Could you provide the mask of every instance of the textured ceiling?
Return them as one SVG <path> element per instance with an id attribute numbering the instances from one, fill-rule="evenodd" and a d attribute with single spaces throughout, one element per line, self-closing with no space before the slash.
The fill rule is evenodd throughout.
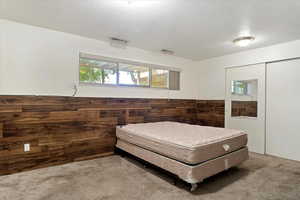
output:
<path id="1" fill-rule="evenodd" d="M 250 0 L 246 1 L 236 0 L 121 0 L 1 0 L 2 4 L 1 14 L 3 18 L 20 22 L 84 36 L 107 41 L 109 37 L 118 37 L 130 41 L 128 45 L 152 51 L 158 51 L 162 49 L 169 49 L 175 51 L 175 55 L 196 60 L 200 60 L 241 51 L 252 48 L 257 48 L 298 39 L 300 38 L 300 0 Z M 239 36 L 249 34 L 257 38 L 254 44 L 246 48 L 234 46 L 232 40 Z"/>

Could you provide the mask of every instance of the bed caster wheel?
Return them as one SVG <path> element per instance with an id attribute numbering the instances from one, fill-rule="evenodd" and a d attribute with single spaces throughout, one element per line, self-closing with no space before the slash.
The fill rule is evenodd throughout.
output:
<path id="1" fill-rule="evenodd" d="M 193 192 L 197 190 L 198 186 L 198 184 L 196 182 L 195 184 L 191 184 L 191 188 L 190 191 Z"/>

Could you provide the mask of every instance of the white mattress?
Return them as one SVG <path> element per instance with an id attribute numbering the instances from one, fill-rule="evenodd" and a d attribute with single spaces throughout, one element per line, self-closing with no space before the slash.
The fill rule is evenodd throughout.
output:
<path id="1" fill-rule="evenodd" d="M 194 125 L 187 124 L 175 122 L 157 122 L 155 123 L 151 123 L 131 124 L 121 127 L 126 131 L 135 135 L 141 136 L 152 140 L 163 141 L 167 143 L 180 146 L 186 148 L 190 149 L 194 149 L 201 146 L 217 142 L 234 137 L 246 134 L 243 131 L 230 129 L 219 128 Z"/>
<path id="2" fill-rule="evenodd" d="M 139 146 L 186 163 L 195 164 L 224 155 L 246 146 L 247 142 L 247 135 L 243 131 L 228 129 L 185 124 L 176 122 L 155 122 L 157 123 L 152 123 L 130 124 L 117 129 L 117 138 Z"/>

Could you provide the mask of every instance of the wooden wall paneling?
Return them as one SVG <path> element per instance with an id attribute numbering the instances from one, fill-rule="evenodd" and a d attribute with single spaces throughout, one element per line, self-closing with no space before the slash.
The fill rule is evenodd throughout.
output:
<path id="1" fill-rule="evenodd" d="M 15 113 L 22 112 L 22 107 L 18 105 L 0 105 L 0 113 Z"/>
<path id="2" fill-rule="evenodd" d="M 3 128 L 3 123 L 0 123 L 0 139 L 3 138 L 3 130 L 4 126 Z"/>
<path id="3" fill-rule="evenodd" d="M 40 168 L 82 160 L 96 158 L 113 154 L 116 141 L 115 131 L 117 125 L 122 125 L 130 123 L 135 123 L 165 121 L 175 121 L 196 124 L 218 126 L 222 126 L 224 107 L 221 102 L 169 99 L 137 99 L 115 98 L 88 98 L 44 96 L 0 96 L 0 174 L 11 174 L 17 172 Z M 31 146 L 31 152 L 24 152 L 24 144 L 28 142 Z"/>
<path id="4" fill-rule="evenodd" d="M 225 101 L 223 100 L 198 100 L 197 103 L 197 116 L 198 124 L 200 125 L 211 126 L 220 127 L 224 127 L 225 125 Z"/>

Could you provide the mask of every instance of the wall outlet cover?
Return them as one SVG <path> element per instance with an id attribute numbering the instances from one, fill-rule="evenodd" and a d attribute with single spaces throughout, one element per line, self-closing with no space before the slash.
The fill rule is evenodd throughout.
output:
<path id="1" fill-rule="evenodd" d="M 30 144 L 24 144 L 24 152 L 29 152 L 30 150 Z"/>

